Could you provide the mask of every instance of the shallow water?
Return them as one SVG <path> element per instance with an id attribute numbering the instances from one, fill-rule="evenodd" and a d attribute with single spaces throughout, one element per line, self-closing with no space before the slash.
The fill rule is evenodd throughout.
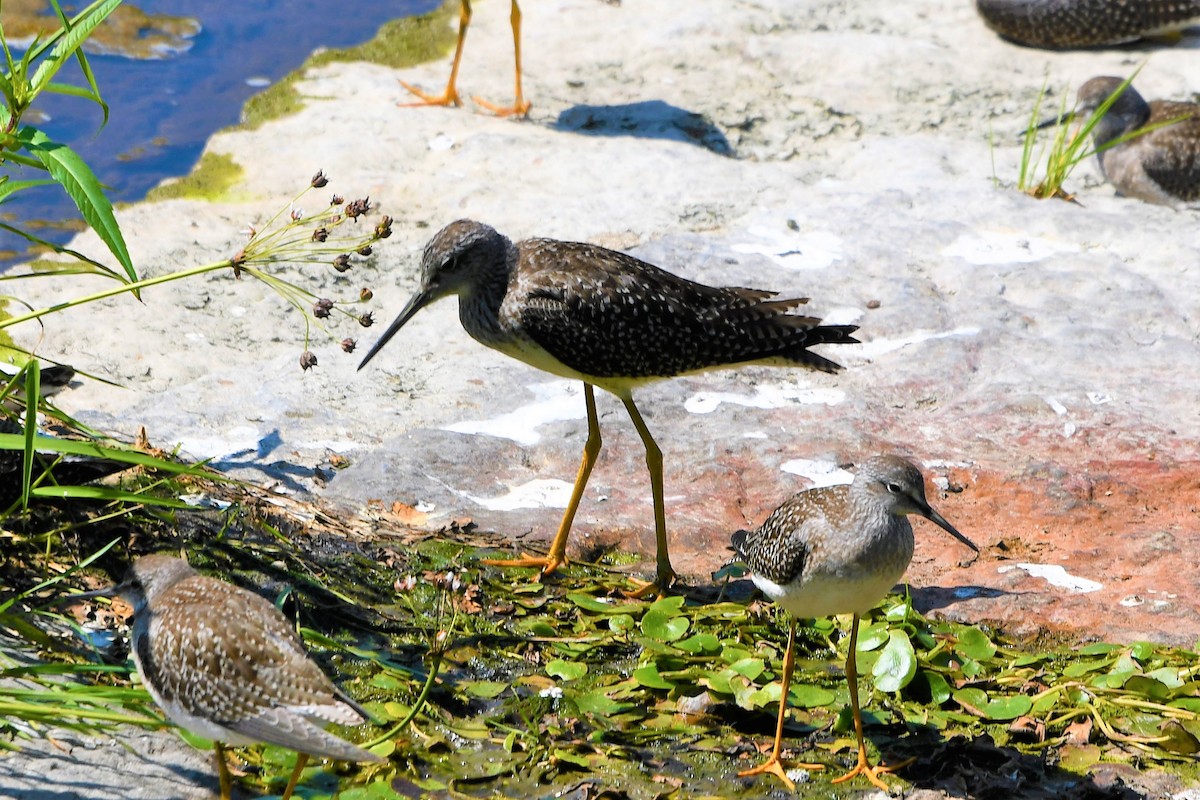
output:
<path id="1" fill-rule="evenodd" d="M 296 68 L 318 47 L 348 47 L 369 40 L 383 23 L 394 18 L 425 13 L 438 6 L 438 0 L 409 0 L 332 4 L 315 0 L 264 0 L 254 3 L 232 3 L 207 0 L 146 0 L 138 6 L 147 13 L 194 18 L 200 25 L 199 33 L 154 59 L 136 59 L 120 55 L 90 54 L 88 59 L 110 113 L 108 124 L 99 130 L 104 114 L 94 102 L 45 93 L 33 107 L 48 118 L 26 117 L 25 122 L 41 127 L 51 138 L 75 148 L 110 189 L 109 196 L 114 203 L 136 201 L 164 178 L 186 174 L 198 159 L 209 136 L 218 129 L 237 123 L 245 100 Z M 9 223 L 79 221 L 78 211 L 57 186 L 24 191 L 0 209 Z M 24 252 L 25 240 L 0 231 L 0 266 L 14 262 L 7 251 Z M 38 227 L 36 234 L 59 243 L 69 240 L 73 230 Z M 85 85 L 75 62 L 59 73 L 58 81 Z M 26 168 L 14 176 L 18 179 L 38 178 L 42 175 Z M 11 31 L 9 11 L 5 9 L 5 28 Z"/>

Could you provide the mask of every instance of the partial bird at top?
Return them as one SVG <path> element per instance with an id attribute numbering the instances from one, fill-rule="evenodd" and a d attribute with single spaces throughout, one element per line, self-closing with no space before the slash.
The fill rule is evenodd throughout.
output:
<path id="1" fill-rule="evenodd" d="M 402 104 L 411 106 L 430 105 L 463 105 L 457 90 L 457 78 L 467 31 L 472 15 L 471 0 L 460 0 L 460 19 L 458 36 L 450 75 L 444 92 L 440 95 L 427 93 L 406 82 L 400 82 L 408 91 L 422 99 L 418 102 Z M 530 103 L 523 98 L 522 83 L 520 35 L 521 13 L 518 0 L 511 0 L 510 18 L 513 35 L 515 59 L 515 99 L 511 106 L 500 106 L 475 97 L 475 102 L 501 116 L 526 115 L 531 107 Z"/>

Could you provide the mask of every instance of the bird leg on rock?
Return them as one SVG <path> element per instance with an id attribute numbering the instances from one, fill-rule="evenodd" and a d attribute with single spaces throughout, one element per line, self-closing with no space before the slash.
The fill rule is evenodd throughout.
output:
<path id="1" fill-rule="evenodd" d="M 434 105 L 446 106 L 450 105 L 461 106 L 462 102 L 456 87 L 456 83 L 467 31 L 472 14 L 469 0 L 461 0 L 460 11 L 460 22 L 455 53 L 449 79 L 445 90 L 442 95 L 429 94 L 406 82 L 400 81 L 401 85 L 408 91 L 422 99 L 417 102 L 397 104 L 403 107 Z"/>
<path id="2" fill-rule="evenodd" d="M 584 392 L 588 424 L 588 435 L 579 469 L 568 505 L 546 557 L 525 555 L 517 559 L 482 559 L 480 563 L 491 566 L 512 567 L 540 567 L 542 571 L 539 579 L 555 571 L 558 567 L 567 563 L 566 544 L 580 501 L 602 445 L 594 394 L 594 386 L 584 382 Z"/>
<path id="3" fill-rule="evenodd" d="M 521 14 L 517 0 L 512 0 L 510 19 L 513 35 L 515 59 L 515 99 L 512 106 L 500 106 L 493 104 L 478 97 L 473 97 L 474 101 L 485 108 L 500 116 L 526 115 L 531 107 L 531 103 L 523 99 L 522 81 L 520 36 Z"/>

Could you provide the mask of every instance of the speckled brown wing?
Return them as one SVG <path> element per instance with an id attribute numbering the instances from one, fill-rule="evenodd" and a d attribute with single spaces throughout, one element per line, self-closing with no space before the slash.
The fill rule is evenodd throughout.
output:
<path id="1" fill-rule="evenodd" d="M 533 238 L 517 244 L 522 262 L 516 285 L 510 289 L 523 331 L 555 358 L 580 373 L 603 378 L 666 377 L 723 365 L 778 359 L 830 372 L 841 367 L 805 349 L 824 342 L 853 342 L 854 326 L 822 326 L 819 319 L 790 313 L 808 298 L 775 299 L 772 292 L 737 287 L 715 288 L 681 278 L 631 256 L 590 244 Z"/>
<path id="2" fill-rule="evenodd" d="M 1025 45 L 1046 48 L 1080 48 L 1128 42 L 1156 32 L 1183 28 L 1200 20 L 1200 0 L 976 0 L 978 12 L 988 26 L 1002 36 Z"/>
<path id="3" fill-rule="evenodd" d="M 794 495 L 773 511 L 756 531 L 746 534 L 740 544 L 736 535 L 733 544 L 735 549 L 751 571 L 777 584 L 789 584 L 801 577 L 810 565 L 821 558 L 822 541 L 810 535 L 814 531 L 829 528 L 831 521 L 835 526 L 839 520 L 831 520 L 831 514 L 846 506 L 849 487 L 844 485 L 802 491 Z"/>
<path id="4" fill-rule="evenodd" d="M 176 583 L 157 600 L 147 636 L 140 637 L 138 652 L 144 667 L 163 677 L 157 686 L 165 701 L 177 703 L 186 713 L 205 718 L 242 735 L 320 757 L 348 760 L 376 760 L 373 755 L 323 730 L 309 719 L 351 725 L 363 722 L 367 714 L 345 697 L 307 656 L 299 638 L 280 612 L 262 597 L 219 580 L 198 576 Z"/>
<path id="5" fill-rule="evenodd" d="M 1187 118 L 1146 134 L 1156 146 L 1145 150 L 1147 154 L 1142 161 L 1145 172 L 1152 179 L 1167 193 L 1184 201 L 1200 201 L 1200 104 L 1165 101 L 1151 101 L 1150 124 L 1182 117 Z"/>

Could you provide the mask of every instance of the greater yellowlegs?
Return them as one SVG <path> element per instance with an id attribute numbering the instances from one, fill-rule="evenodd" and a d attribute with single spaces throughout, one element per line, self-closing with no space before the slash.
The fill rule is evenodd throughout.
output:
<path id="1" fill-rule="evenodd" d="M 424 249 L 420 288 L 360 363 L 360 370 L 420 309 L 447 295 L 459 295 L 459 320 L 468 334 L 483 344 L 550 373 L 583 381 L 589 434 L 568 506 L 546 557 L 520 559 L 505 564 L 542 567 L 545 575 L 566 561 L 566 540 L 601 443 L 593 386 L 599 386 L 622 400 L 644 444 L 651 483 L 656 531 L 657 586 L 665 591 L 676 576 L 669 561 L 663 496 L 662 455 L 633 401 L 633 389 L 650 382 L 677 375 L 744 364 L 769 364 L 835 372 L 841 367 L 807 348 L 824 343 L 853 343 L 854 325 L 822 325 L 820 319 L 794 313 L 808 298 L 775 299 L 774 292 L 736 287 L 717 288 L 689 281 L 631 256 L 591 244 L 533 238 L 515 243 L 483 223 L 460 219 L 438 232 Z"/>

